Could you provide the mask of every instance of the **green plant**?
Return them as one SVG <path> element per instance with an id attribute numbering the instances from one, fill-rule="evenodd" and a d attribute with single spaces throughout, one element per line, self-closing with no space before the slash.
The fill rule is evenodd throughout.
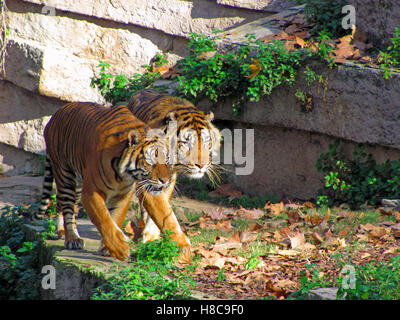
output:
<path id="1" fill-rule="evenodd" d="M 174 241 L 171 240 L 170 232 L 164 232 L 159 240 L 138 244 L 134 253 L 134 259 L 128 267 L 117 264 L 115 268 L 114 276 L 105 283 L 95 289 L 91 299 L 98 300 L 115 300 L 172 299 L 178 296 L 185 297 L 190 293 L 190 286 L 195 285 L 191 275 L 196 267 L 196 261 L 186 268 L 179 269 L 174 264 L 181 250 Z"/>
<path id="2" fill-rule="evenodd" d="M 320 155 L 316 165 L 317 169 L 325 173 L 325 184 L 318 194 L 318 204 L 328 205 L 330 206 L 342 203 L 347 203 L 353 208 L 357 208 L 366 203 L 375 205 L 383 198 L 390 198 L 397 197 L 400 191 L 400 160 L 394 161 L 389 161 L 379 164 L 373 159 L 371 154 L 365 154 L 363 146 L 358 146 L 354 152 L 352 158 L 347 158 L 339 148 L 340 143 L 339 140 L 329 146 L 329 152 Z"/>
<path id="3" fill-rule="evenodd" d="M 4 207 L 0 213 L 0 300 L 29 299 L 36 299 L 39 294 L 38 288 L 40 287 L 39 279 L 38 262 L 37 242 L 32 242 L 26 241 L 25 234 L 22 227 L 25 221 L 20 212 L 24 208 L 20 207 Z"/>
<path id="4" fill-rule="evenodd" d="M 392 72 L 393 68 L 400 68 L 400 28 L 396 28 L 393 38 L 391 40 L 392 44 L 384 51 L 380 51 L 378 61 L 380 63 L 379 66 L 383 73 L 383 77 L 386 79 L 390 79 L 392 76 Z"/>
<path id="5" fill-rule="evenodd" d="M 99 76 L 92 77 L 91 82 L 91 87 L 97 88 L 106 101 L 112 103 L 113 105 L 119 102 L 128 101 L 135 92 L 152 86 L 156 80 L 160 78 L 161 74 L 157 71 L 153 71 L 153 67 L 150 65 L 144 65 L 145 71 L 143 74 L 135 73 L 129 80 L 126 75 L 122 74 L 113 75 L 109 73 L 110 65 L 106 62 L 100 61 L 97 67 L 100 68 Z M 155 66 L 158 66 L 166 61 L 163 55 L 160 54 L 156 56 Z"/>
<path id="6" fill-rule="evenodd" d="M 296 0 L 300 4 L 305 4 L 304 10 L 304 14 L 308 23 L 314 26 L 311 29 L 311 33 L 316 34 L 322 32 L 328 33 L 332 37 L 339 37 L 344 35 L 348 32 L 342 26 L 342 18 L 343 20 L 342 8 L 348 3 L 344 0 L 338 0 L 334 1 L 328 0 Z"/>
<path id="7" fill-rule="evenodd" d="M 252 254 L 245 264 L 244 265 L 245 269 L 248 270 L 255 270 L 259 266 L 262 261 L 258 256 L 257 254 Z"/>
<path id="8" fill-rule="evenodd" d="M 333 280 L 329 279 L 329 276 L 321 272 L 321 271 L 316 264 L 311 263 L 306 265 L 306 270 L 302 270 L 300 273 L 301 278 L 300 281 L 300 289 L 292 293 L 287 299 L 294 299 L 299 300 L 306 298 L 310 290 L 318 288 L 330 287 L 333 286 Z"/>
<path id="9" fill-rule="evenodd" d="M 45 232 L 44 230 L 41 234 L 43 240 L 50 239 L 58 239 L 57 230 L 56 224 L 54 220 L 50 218 L 44 220 L 45 224 L 44 226 L 45 228 Z"/>
<path id="10" fill-rule="evenodd" d="M 226 275 L 223 273 L 225 272 L 225 268 L 223 268 L 217 271 L 217 276 L 216 281 L 219 283 L 224 282 L 226 279 Z"/>
<path id="11" fill-rule="evenodd" d="M 376 263 L 374 261 L 363 266 L 355 266 L 355 282 L 353 287 L 343 285 L 344 276 L 340 276 L 337 281 L 339 285 L 339 289 L 337 293 L 337 298 L 354 299 L 392 300 L 400 300 L 400 258 L 398 255 L 397 257 L 391 258 L 389 262 L 384 262 Z"/>
<path id="12" fill-rule="evenodd" d="M 235 51 L 230 51 L 224 54 L 217 52 L 215 41 L 218 37 L 209 37 L 192 33 L 189 42 L 190 51 L 187 57 L 179 61 L 179 65 L 184 74 L 178 77 L 179 81 L 179 88 L 187 99 L 194 101 L 199 97 L 205 96 L 214 101 L 220 101 L 228 96 L 234 97 L 233 113 L 237 114 L 240 109 L 240 105 L 247 100 L 252 101 L 258 101 L 262 95 L 270 94 L 274 88 L 282 84 L 290 85 L 294 82 L 297 70 L 303 60 L 314 54 L 309 50 L 303 50 L 287 51 L 281 41 L 275 41 L 271 43 L 265 43 L 259 40 L 255 40 L 255 36 L 251 34 L 247 35 L 247 44 L 239 46 Z"/>

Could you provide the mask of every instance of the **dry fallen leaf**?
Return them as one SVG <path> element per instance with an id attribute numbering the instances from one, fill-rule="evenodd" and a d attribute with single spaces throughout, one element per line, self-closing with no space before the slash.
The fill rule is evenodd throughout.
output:
<path id="1" fill-rule="evenodd" d="M 208 210 L 205 212 L 207 216 L 214 220 L 221 220 L 225 218 L 225 215 L 223 210 L 222 207 L 218 207 L 220 208 L 212 208 Z"/>
<path id="2" fill-rule="evenodd" d="M 396 223 L 398 224 L 393 225 L 390 227 L 392 232 L 394 236 L 394 237 L 399 238 L 400 238 L 400 223 Z"/>
<path id="3" fill-rule="evenodd" d="M 214 190 L 207 194 L 213 197 L 224 196 L 229 196 L 229 201 L 231 201 L 235 198 L 240 197 L 244 194 L 242 192 L 236 189 L 235 188 L 232 184 L 224 184 L 220 185 Z"/>
<path id="4" fill-rule="evenodd" d="M 292 224 L 298 222 L 300 219 L 300 217 L 298 209 L 295 211 L 288 211 L 286 212 L 288 216 L 288 220 L 290 224 Z"/>
<path id="5" fill-rule="evenodd" d="M 253 241 L 257 239 L 258 233 L 256 232 L 249 232 L 243 231 L 245 232 L 241 232 L 240 237 L 241 242 L 243 243 Z"/>
<path id="6" fill-rule="evenodd" d="M 261 64 L 260 60 L 252 58 L 253 64 L 249 65 L 250 71 L 251 69 L 251 74 L 249 75 L 245 75 L 245 77 L 251 79 L 255 77 L 260 73 L 263 68 L 262 64 Z"/>
<path id="7" fill-rule="evenodd" d="M 315 205 L 312 203 L 308 201 L 307 201 L 303 203 L 303 207 L 304 206 L 308 208 L 312 208 L 310 209 L 314 208 Z"/>
<path id="8" fill-rule="evenodd" d="M 291 248 L 294 249 L 302 246 L 306 243 L 304 233 L 300 232 L 297 232 L 287 236 L 289 237 L 291 244 Z"/>
<path id="9" fill-rule="evenodd" d="M 201 59 L 202 60 L 208 60 L 216 55 L 217 51 L 206 51 L 208 52 L 204 52 L 198 55 L 197 58 Z"/>
<path id="10" fill-rule="evenodd" d="M 285 212 L 285 206 L 283 202 L 282 202 L 274 204 L 268 203 L 267 202 L 265 206 L 264 205 L 264 209 L 271 210 L 271 212 L 275 215 L 277 215 L 281 213 L 281 212 Z"/>
<path id="11" fill-rule="evenodd" d="M 216 229 L 224 231 L 228 231 L 232 229 L 231 221 L 229 220 L 224 220 L 217 222 L 217 223 L 215 227 Z"/>
<path id="12" fill-rule="evenodd" d="M 317 244 L 319 244 L 323 242 L 323 239 L 321 235 L 316 232 L 315 231 L 312 235 L 313 239 L 315 240 Z"/>
<path id="13" fill-rule="evenodd" d="M 246 209 L 242 207 L 241 207 L 239 211 L 240 217 L 246 219 L 255 220 L 260 218 L 264 216 L 264 211 L 260 209 Z"/>
<path id="14" fill-rule="evenodd" d="M 184 223 L 189 223 L 189 221 L 186 216 L 184 212 L 185 211 L 184 209 L 180 207 L 175 210 L 175 215 Z"/>
<path id="15" fill-rule="evenodd" d="M 378 208 L 378 210 L 382 215 L 386 215 L 391 216 L 392 214 L 392 209 L 386 210 L 383 208 Z"/>
<path id="16" fill-rule="evenodd" d="M 182 264 L 190 264 L 192 261 L 191 256 L 191 252 L 190 250 L 186 250 L 182 252 L 181 252 L 178 257 L 178 262 Z"/>

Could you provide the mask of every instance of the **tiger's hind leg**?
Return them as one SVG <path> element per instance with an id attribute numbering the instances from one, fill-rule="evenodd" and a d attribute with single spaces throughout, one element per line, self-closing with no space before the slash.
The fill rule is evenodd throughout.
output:
<path id="1" fill-rule="evenodd" d="M 56 203 L 57 223 L 58 234 L 61 238 L 64 232 L 64 244 L 67 249 L 82 249 L 84 246 L 84 241 L 79 235 L 77 228 L 75 219 L 76 207 L 76 194 L 77 182 L 75 174 L 72 170 L 60 170 L 55 174 L 57 189 Z"/>
<path id="2" fill-rule="evenodd" d="M 42 192 L 41 201 L 39 207 L 39 216 L 36 213 L 34 217 L 38 219 L 41 215 L 41 217 L 45 216 L 47 211 L 50 200 L 53 187 L 54 178 L 53 171 L 51 165 L 50 160 L 47 156 L 46 158 L 45 167 L 45 172 L 44 176 Z"/>
<path id="3" fill-rule="evenodd" d="M 62 211 L 60 210 L 61 211 L 57 211 L 56 224 L 58 237 L 61 239 L 64 239 L 65 233 L 64 224 L 64 220 Z M 75 196 L 76 199 L 74 208 L 75 216 L 76 218 L 78 215 L 78 211 L 77 202 L 80 200 L 82 188 L 81 185 L 81 181 L 78 181 L 74 180 L 76 181 Z"/>

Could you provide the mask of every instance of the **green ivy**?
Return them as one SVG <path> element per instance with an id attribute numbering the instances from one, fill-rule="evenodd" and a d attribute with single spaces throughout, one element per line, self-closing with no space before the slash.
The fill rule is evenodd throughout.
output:
<path id="1" fill-rule="evenodd" d="M 162 75 L 158 72 L 153 72 L 151 65 L 144 65 L 145 71 L 143 74 L 135 73 L 129 80 L 126 75 L 122 74 L 113 75 L 109 72 L 110 66 L 107 62 L 101 61 L 97 67 L 100 68 L 99 76 L 92 77 L 91 82 L 91 87 L 98 89 L 107 102 L 114 104 L 121 102 L 128 101 L 133 94 L 138 91 L 144 89 L 151 87 L 158 78 Z M 163 56 L 159 56 L 159 60 L 165 61 L 164 60 Z"/>
<path id="2" fill-rule="evenodd" d="M 293 85 L 299 68 L 308 59 L 313 57 L 327 62 L 331 68 L 334 64 L 330 55 L 333 49 L 332 45 L 328 42 L 329 38 L 325 33 L 320 33 L 317 53 L 307 48 L 290 51 L 286 49 L 283 42 L 278 40 L 268 44 L 256 39 L 254 34 L 248 34 L 246 42 L 227 52 L 223 53 L 217 50 L 217 40 L 221 38 L 215 34 L 209 36 L 190 33 L 188 48 L 190 53 L 176 64 L 183 73 L 177 77 L 179 84 L 177 95 L 196 103 L 198 99 L 206 97 L 215 102 L 222 102 L 227 96 L 233 100 L 232 110 L 235 115 L 239 114 L 241 108 L 246 101 L 257 101 L 264 95 L 268 95 L 277 87 L 281 85 Z M 147 71 L 143 74 L 135 74 L 130 80 L 124 75 L 112 75 L 108 72 L 110 65 L 104 62 L 99 63 L 100 72 L 99 76 L 93 77 L 91 85 L 98 88 L 103 97 L 109 102 L 114 104 L 120 101 L 127 101 L 136 91 L 146 88 L 151 88 L 156 80 L 160 78 L 160 72 L 152 72 L 152 67 L 148 65 L 144 66 Z M 319 76 L 310 70 L 308 81 Z M 157 59 L 161 64 L 164 58 L 161 54 Z"/>

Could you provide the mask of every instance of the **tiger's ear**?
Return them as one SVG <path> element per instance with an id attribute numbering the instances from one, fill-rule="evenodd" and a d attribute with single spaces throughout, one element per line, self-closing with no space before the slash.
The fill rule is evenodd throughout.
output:
<path id="1" fill-rule="evenodd" d="M 173 121 L 177 121 L 177 116 L 175 112 L 169 112 L 166 116 L 163 121 L 164 123 L 164 125 L 168 125 L 169 122 Z"/>
<path id="2" fill-rule="evenodd" d="M 210 121 L 212 121 L 214 119 L 214 115 L 213 112 L 209 111 L 209 112 L 205 114 L 206 119 Z"/>
<path id="3" fill-rule="evenodd" d="M 141 136 L 140 135 L 136 130 L 133 130 L 128 133 L 128 145 L 129 147 L 133 147 L 133 146 L 138 144 L 140 141 Z"/>
<path id="4" fill-rule="evenodd" d="M 168 130 L 170 125 L 169 126 L 170 122 L 175 122 L 175 125 L 178 125 L 176 124 L 177 120 L 177 116 L 175 112 L 169 112 L 165 117 L 162 122 L 162 126 L 165 128 L 163 130 L 165 134 L 166 134 Z"/>

